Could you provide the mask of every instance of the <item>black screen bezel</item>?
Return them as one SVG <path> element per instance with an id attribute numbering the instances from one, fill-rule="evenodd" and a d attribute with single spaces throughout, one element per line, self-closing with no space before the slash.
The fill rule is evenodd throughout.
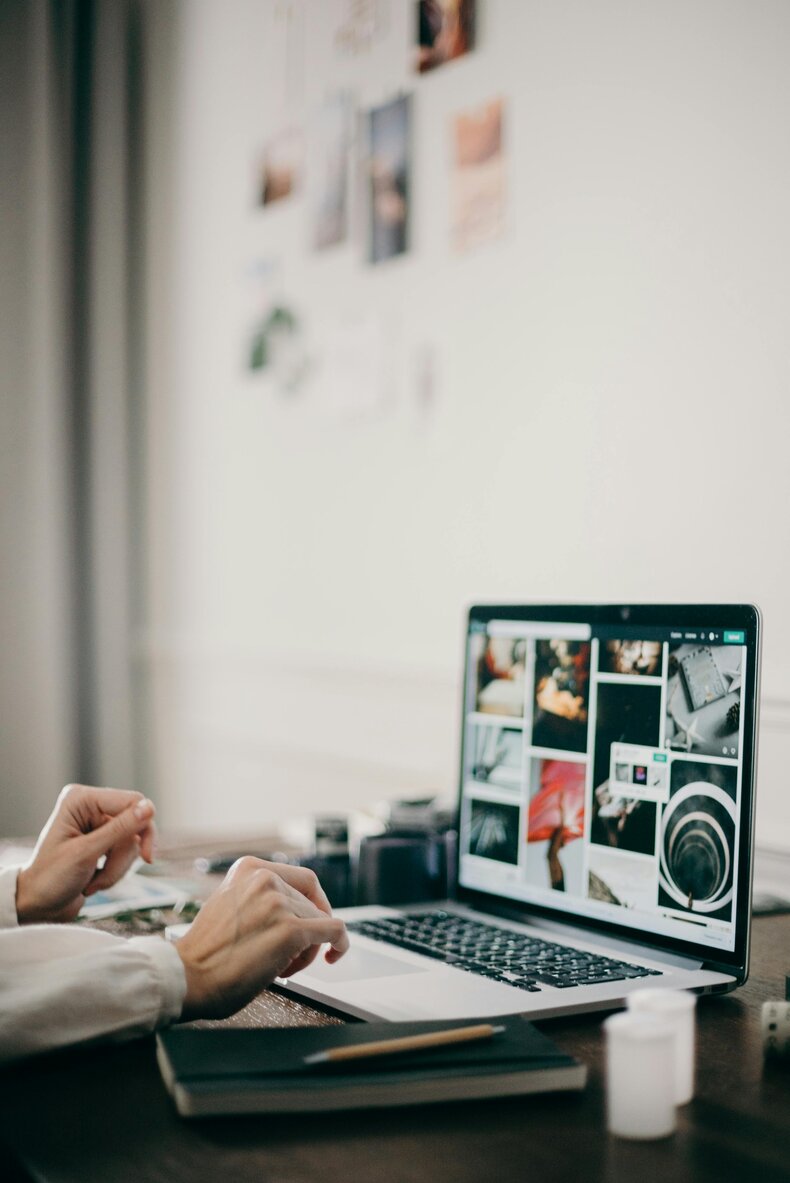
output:
<path id="1" fill-rule="evenodd" d="M 472 622 L 487 624 L 492 619 L 578 623 L 594 626 L 640 625 L 664 628 L 742 629 L 747 650 L 746 675 L 742 688 L 741 702 L 744 713 L 739 854 L 739 874 L 735 903 L 735 941 L 733 950 L 725 950 L 652 932 L 646 934 L 627 926 L 497 894 L 491 894 L 462 886 L 460 874 L 461 842 L 458 846 L 456 872 L 456 898 L 466 905 L 494 912 L 505 911 L 511 916 L 539 916 L 698 959 L 734 974 L 742 982 L 748 969 L 754 834 L 757 723 L 759 698 L 761 615 L 755 604 L 566 604 L 558 602 L 551 604 L 476 604 L 469 607 L 466 624 L 458 800 L 459 816 L 464 788 L 467 694 L 469 671 L 469 638 Z"/>

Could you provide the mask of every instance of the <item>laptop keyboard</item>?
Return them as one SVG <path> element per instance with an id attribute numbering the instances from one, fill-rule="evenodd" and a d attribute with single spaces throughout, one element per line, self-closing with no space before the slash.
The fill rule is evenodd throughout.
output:
<path id="1" fill-rule="evenodd" d="M 543 985 L 567 988 L 661 975 L 659 971 L 584 951 L 437 910 L 428 914 L 352 922 L 347 925 L 350 931 L 431 957 L 459 969 L 464 970 L 532 992 L 538 992 Z"/>

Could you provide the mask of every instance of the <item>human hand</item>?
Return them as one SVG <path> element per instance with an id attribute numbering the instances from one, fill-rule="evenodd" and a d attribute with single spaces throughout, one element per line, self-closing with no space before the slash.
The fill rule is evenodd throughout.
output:
<path id="1" fill-rule="evenodd" d="M 86 897 L 117 882 L 140 854 L 149 864 L 153 859 L 155 833 L 153 804 L 138 792 L 71 784 L 62 790 L 52 814 L 41 833 L 31 860 L 18 874 L 16 905 L 19 924 L 67 921 L 76 917 Z M 103 856 L 106 860 L 101 870 L 96 865 Z"/>
<path id="2" fill-rule="evenodd" d="M 235 1013 L 276 977 L 292 975 L 312 963 L 322 943 L 331 944 L 325 955 L 328 962 L 337 961 L 350 946 L 344 923 L 332 917 L 329 903 L 314 873 L 310 869 L 266 862 L 248 855 L 234 863 L 217 891 L 204 904 L 190 928 L 175 946 L 185 967 L 187 990 L 181 1018 L 223 1017 Z"/>

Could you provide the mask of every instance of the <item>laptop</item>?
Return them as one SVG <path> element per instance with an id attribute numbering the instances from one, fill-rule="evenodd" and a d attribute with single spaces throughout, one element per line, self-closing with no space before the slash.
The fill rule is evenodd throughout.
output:
<path id="1" fill-rule="evenodd" d="M 370 906 L 340 910 L 352 934 L 351 950 L 332 967 L 320 959 L 283 985 L 297 995 L 363 1018 L 450 1019 L 522 1012 L 535 1018 L 618 1007 L 632 990 L 650 985 L 712 994 L 730 991 L 745 981 L 748 972 L 761 620 L 754 605 L 475 605 L 469 610 L 466 630 L 460 756 L 457 885 L 453 899 L 394 908 Z"/>

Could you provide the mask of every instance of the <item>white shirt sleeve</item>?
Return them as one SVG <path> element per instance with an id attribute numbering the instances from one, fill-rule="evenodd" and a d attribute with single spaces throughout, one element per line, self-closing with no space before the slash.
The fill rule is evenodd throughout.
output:
<path id="1" fill-rule="evenodd" d="M 155 935 L 128 939 L 76 925 L 46 925 L 16 926 L 15 896 L 16 868 L 10 889 L 4 872 L 0 872 L 0 925 L 7 926 L 0 933 L 0 1062 L 75 1043 L 105 1039 L 120 1040 L 152 1032 L 180 1016 L 186 991 L 184 967 L 174 945 Z M 8 910 L 9 895 L 14 914 L 11 922 Z"/>
<path id="2" fill-rule="evenodd" d="M 12 927 L 17 927 L 18 923 L 16 908 L 16 897 L 17 877 L 20 869 L 19 865 L 0 869 L 0 929 Z"/>

